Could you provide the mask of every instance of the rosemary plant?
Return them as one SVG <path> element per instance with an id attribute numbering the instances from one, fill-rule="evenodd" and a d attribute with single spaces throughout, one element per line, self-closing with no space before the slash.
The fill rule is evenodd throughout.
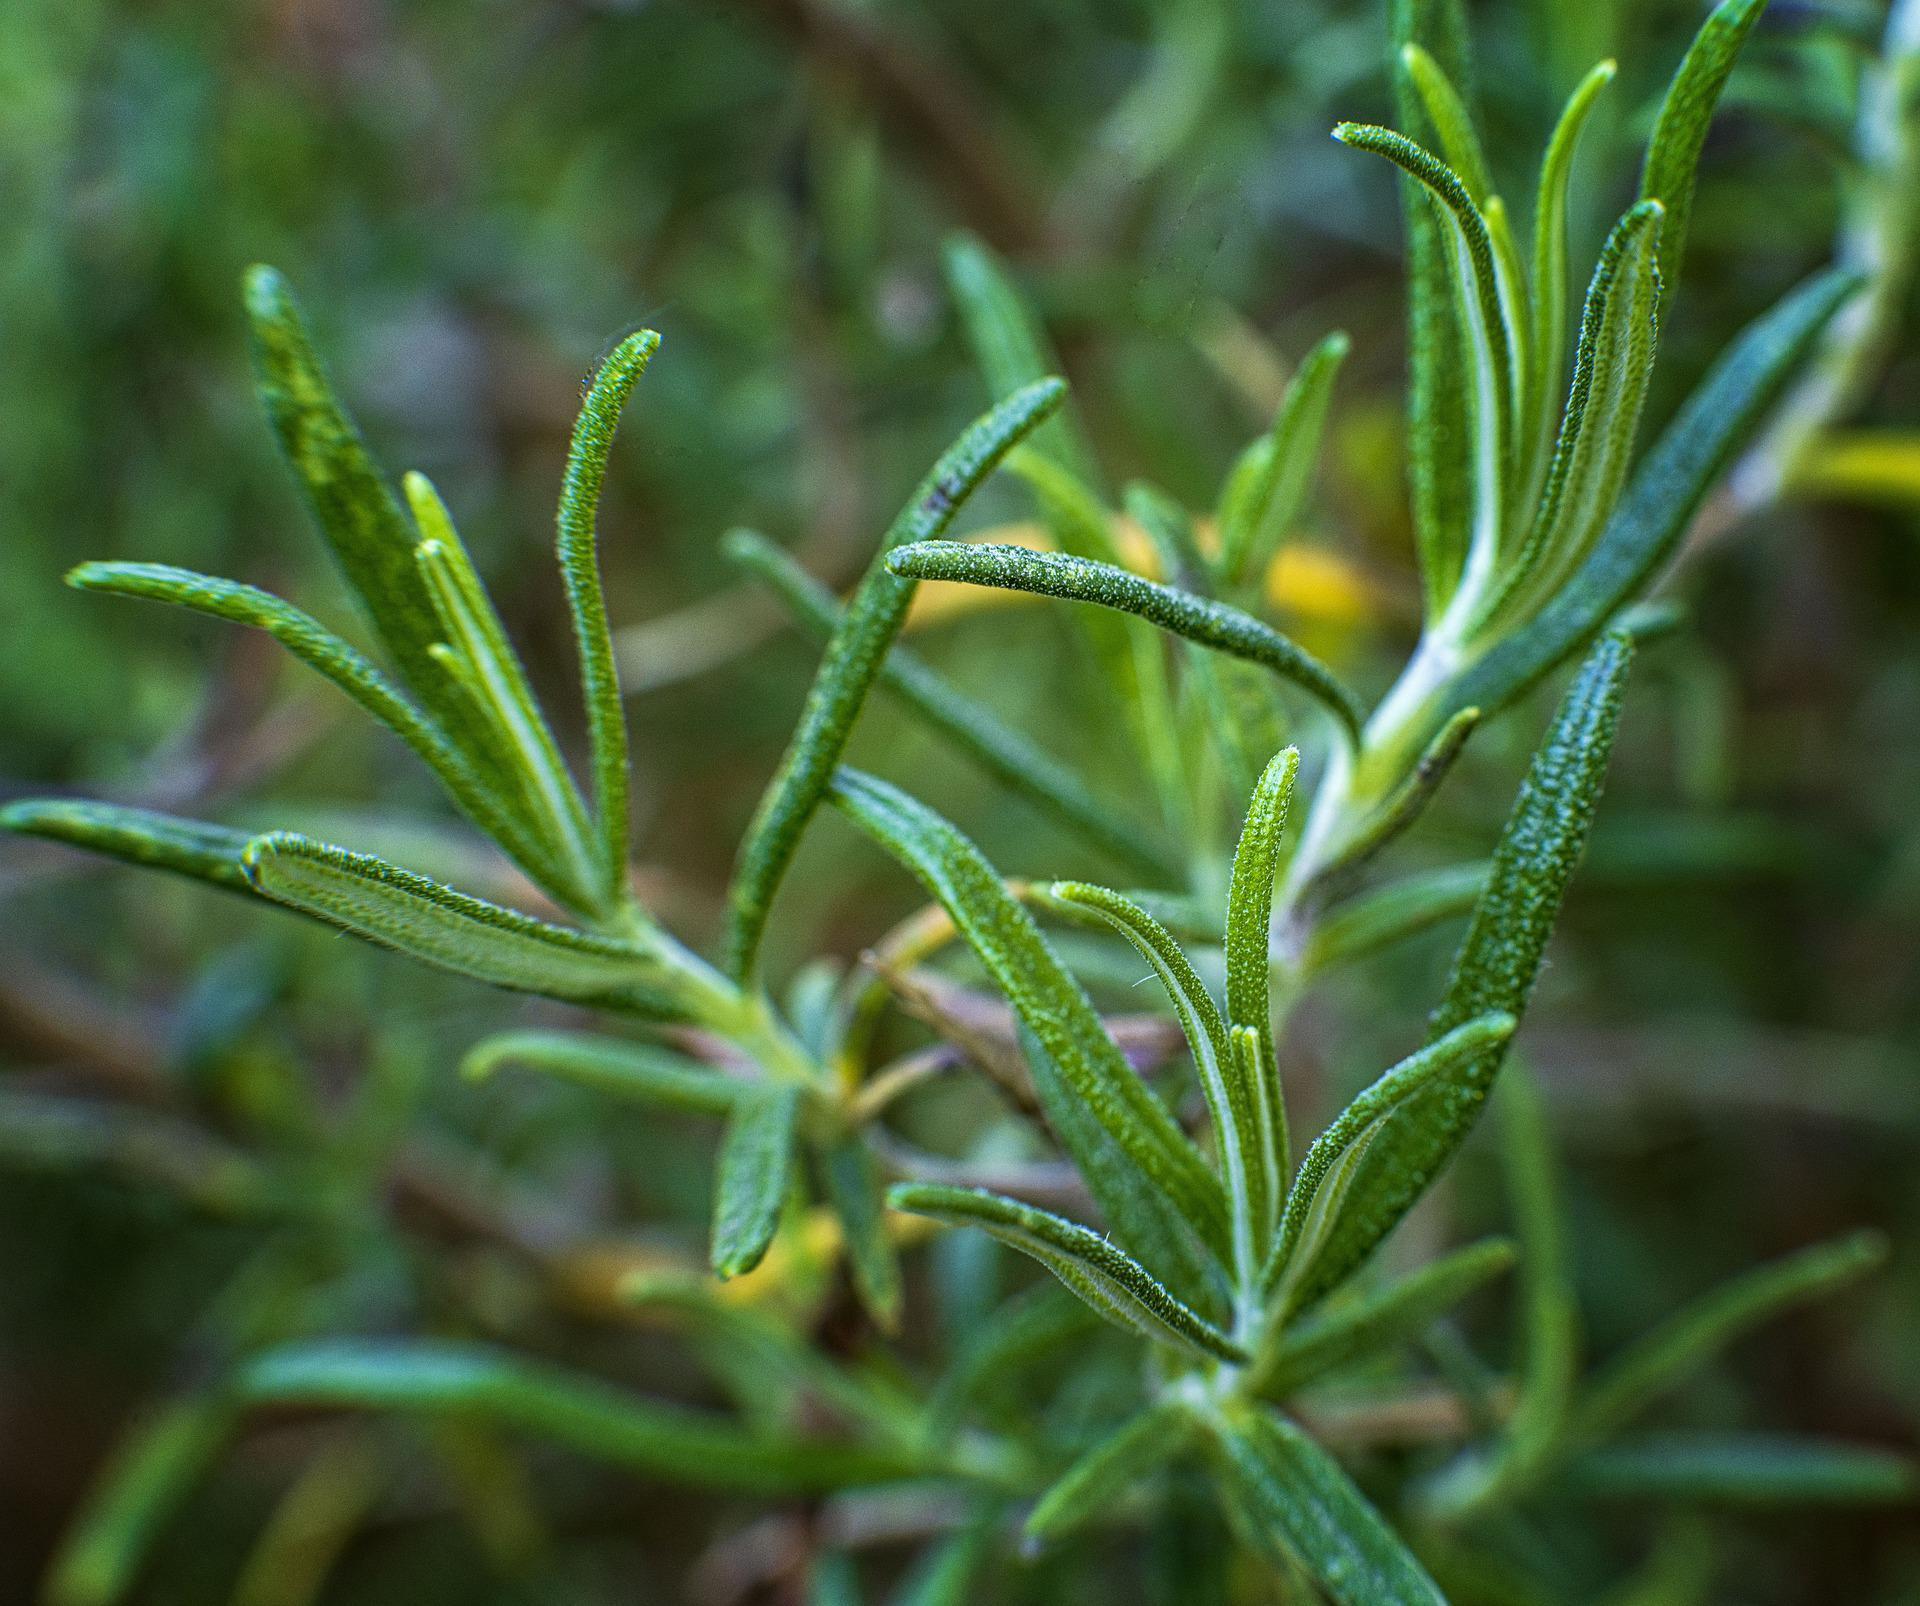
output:
<path id="1" fill-rule="evenodd" d="M 1038 1547 L 1125 1515 L 1149 1475 L 1191 1461 L 1259 1565 L 1351 1606 L 1471 1597 L 1474 1525 L 1560 1481 L 1619 1492 L 1734 1482 L 1750 1495 L 1904 1498 L 1906 1464 L 1839 1446 L 1621 1437 L 1645 1404 L 1758 1319 L 1872 1265 L 1878 1245 L 1853 1238 L 1749 1275 L 1626 1351 L 1583 1386 L 1545 1134 L 1521 1067 L 1504 1072 L 1503 1115 L 1520 1242 L 1483 1241 L 1389 1281 L 1370 1275 L 1375 1252 L 1451 1162 L 1494 1090 L 1594 818 L 1638 635 L 1663 619 L 1638 605 L 1703 503 L 1860 283 L 1844 269 L 1811 279 L 1741 334 L 1646 450 L 1638 427 L 1686 239 L 1694 170 L 1713 109 L 1761 0 L 1723 0 L 1680 65 L 1652 130 L 1636 196 L 1605 239 L 1576 318 L 1568 302 L 1568 190 L 1581 131 L 1614 73 L 1604 62 L 1580 83 L 1545 148 L 1525 234 L 1490 178 L 1446 6 L 1397 6 L 1399 130 L 1343 122 L 1334 138 L 1401 172 L 1411 247 L 1410 467 L 1425 625 L 1398 678 L 1371 696 L 1263 618 L 1263 577 L 1306 498 L 1349 339 L 1332 333 L 1300 363 L 1270 428 L 1237 458 L 1206 518 L 1139 484 L 1111 503 L 1032 315 L 986 248 L 957 240 L 948 272 L 995 402 L 913 489 L 844 606 L 768 541 L 740 530 L 724 546 L 826 644 L 796 730 L 740 848 L 721 957 L 704 958 L 644 907 L 631 882 L 627 731 L 596 552 L 596 511 L 619 417 L 660 342 L 647 330 L 624 339 L 591 379 L 565 468 L 556 543 L 579 660 L 588 757 L 576 776 L 438 493 L 417 473 L 390 489 L 331 389 L 284 281 L 263 267 L 245 285 L 262 401 L 315 518 L 380 645 L 384 668 L 293 605 L 250 586 L 149 563 L 85 563 L 69 577 L 79 589 L 168 603 L 266 632 L 398 737 L 552 908 L 544 917 L 499 905 L 351 847 L 67 799 L 12 804 L 5 824 L 279 905 L 471 979 L 629 1018 L 640 1033 L 517 1031 L 474 1048 L 470 1074 L 525 1068 L 719 1121 L 709 1260 L 723 1281 L 802 1255 L 823 1199 L 858 1296 L 881 1331 L 900 1326 L 908 1217 L 981 1230 L 1037 1260 L 1096 1315 L 1142 1341 L 1135 1396 L 1103 1434 L 1064 1437 L 987 1424 L 969 1396 L 980 1377 L 1085 1329 L 1054 1304 L 1012 1310 L 923 1398 L 883 1370 L 816 1354 L 793 1324 L 678 1278 L 630 1279 L 622 1298 L 683 1313 L 711 1346 L 824 1406 L 831 1423 L 704 1417 L 484 1345 L 339 1338 L 267 1347 L 241 1360 L 201 1414 L 164 1421 L 128 1457 L 116 1499 L 131 1502 L 167 1459 L 208 1455 L 242 1409 L 268 1400 L 478 1414 L 684 1481 L 768 1493 L 952 1480 L 968 1515 L 927 1561 L 925 1600 L 945 1600 L 1004 1558 L 1009 1519 Z M 1002 1053 L 937 996 L 919 1000 L 954 1055 L 980 1060 L 1069 1161 L 1098 1226 L 1005 1191 L 950 1184 L 887 1137 L 886 1112 L 933 1062 L 873 1063 L 885 1000 L 951 940 L 964 943 L 1017 1022 L 1017 1054 Z M 896 643 L 918 587 L 936 581 L 1072 601 L 1154 819 L 1105 796 Z M 1513 1390 L 1480 1389 L 1457 1456 L 1372 1498 L 1313 1429 L 1312 1391 L 1414 1341 L 1520 1259 L 1526 1357 Z M 1425 1038 L 1304 1145 L 1290 1131 L 1279 1043 L 1292 1006 L 1322 976 L 1461 913 L 1468 924 Z M 877 944 L 875 964 L 821 1003 L 780 1008 L 764 976 L 765 934 L 800 840 L 824 808 L 838 812 L 918 881 L 935 906 Z M 1009 881 L 925 802 L 844 762 L 851 733 L 877 687 L 1131 882 L 1126 892 L 1083 879 Z M 1420 819 L 1476 730 L 1578 661 L 1487 860 L 1385 880 L 1374 861 Z M 1204 1104 L 1204 1137 L 1139 1070 L 1040 919 L 1119 936 L 1163 986 Z M 1049 547 L 946 539 L 973 492 L 1003 465 L 1032 491 Z"/>

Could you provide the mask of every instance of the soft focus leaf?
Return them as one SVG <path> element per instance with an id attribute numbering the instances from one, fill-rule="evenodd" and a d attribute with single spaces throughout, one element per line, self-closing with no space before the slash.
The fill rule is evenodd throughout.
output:
<path id="1" fill-rule="evenodd" d="M 1413 1273 L 1335 1305 L 1329 1304 L 1283 1331 L 1270 1356 L 1261 1363 L 1261 1390 L 1276 1400 L 1329 1371 L 1392 1346 L 1417 1340 L 1438 1318 L 1485 1283 L 1508 1270 L 1517 1258 L 1514 1246 L 1505 1240 L 1488 1240 L 1442 1257 Z"/>
<path id="2" fill-rule="evenodd" d="M 1262 1549 L 1303 1566 L 1337 1606 L 1445 1606 L 1445 1597 L 1389 1525 L 1326 1451 L 1279 1413 L 1254 1407 L 1215 1424 L 1211 1442 L 1227 1495 L 1237 1510 L 1245 1536 Z"/>
<path id="3" fill-rule="evenodd" d="M 821 1174 L 827 1195 L 839 1219 L 854 1284 L 864 1306 L 883 1331 L 891 1331 L 898 1325 L 902 1296 L 899 1261 L 886 1224 L 884 1186 L 870 1147 L 856 1134 L 850 1134 L 829 1145 L 822 1157 Z"/>
<path id="4" fill-rule="evenodd" d="M 714 1272 L 724 1280 L 751 1271 L 761 1262 L 777 1228 L 788 1191 L 802 1090 L 791 1085 L 758 1087 L 735 1104 L 721 1148 L 714 1193 L 714 1220 L 710 1259 Z"/>
<path id="5" fill-rule="evenodd" d="M 751 1084 L 685 1058 L 657 1045 L 627 1041 L 593 1033 L 525 1030 L 498 1034 L 479 1043 L 462 1058 L 461 1075 L 473 1081 L 487 1080 L 508 1068 L 533 1069 L 607 1096 L 696 1114 L 726 1116 L 751 1090 Z"/>
<path id="6" fill-rule="evenodd" d="M 161 869 L 237 892 L 251 891 L 243 862 L 250 835 L 223 827 L 140 809 L 81 800 L 46 800 L 17 801 L 0 808 L 0 829 L 65 843 L 144 867 Z"/>
<path id="7" fill-rule="evenodd" d="M 1588 1441 L 1604 1438 L 1629 1422 L 1646 1404 L 1683 1381 L 1745 1333 L 1795 1305 L 1827 1295 L 1885 1262 L 1886 1241 L 1877 1233 L 1858 1233 L 1796 1253 L 1745 1273 L 1676 1313 L 1613 1359 L 1595 1375 L 1576 1408 L 1573 1432 Z"/>
<path id="8" fill-rule="evenodd" d="M 1920 1469 L 1912 1457 L 1883 1449 L 1780 1435 L 1751 1434 L 1666 1433 L 1640 1436 L 1588 1452 L 1567 1467 L 1564 1482 L 1571 1493 L 1591 1499 L 1633 1499 L 1668 1504 L 1693 1502 L 1741 1506 L 1784 1507 L 1797 1514 L 1820 1505 L 1912 1505 L 1920 1501 Z"/>
<path id="9" fill-rule="evenodd" d="M 1161 1402 L 1148 1407 L 1092 1446 L 1046 1489 L 1027 1518 L 1024 1531 L 1029 1540 L 1045 1544 L 1102 1519 L 1135 1482 L 1183 1452 L 1194 1437 L 1196 1425 L 1189 1410 L 1172 1402 Z"/>
<path id="10" fill-rule="evenodd" d="M 922 1469 L 898 1454 L 825 1439 L 748 1434 L 715 1415 L 650 1399 L 486 1346 L 436 1341 L 340 1340 L 290 1345 L 263 1353 L 244 1366 L 236 1382 L 239 1396 L 250 1403 L 471 1414 L 554 1440 L 582 1454 L 693 1486 L 767 1494 L 813 1491 L 898 1479 Z"/>

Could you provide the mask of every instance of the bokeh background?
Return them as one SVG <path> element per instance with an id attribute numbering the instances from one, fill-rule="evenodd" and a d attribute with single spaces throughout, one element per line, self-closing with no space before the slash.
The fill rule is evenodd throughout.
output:
<path id="1" fill-rule="evenodd" d="M 271 586 L 338 624 L 351 617 L 251 396 L 237 283 L 255 260 L 289 274 L 378 457 L 440 484 L 552 704 L 570 710 L 570 652 L 551 555 L 552 500 L 583 378 L 618 336 L 645 322 L 665 337 L 623 428 L 601 527 L 635 730 L 639 837 L 655 904 L 695 940 L 711 936 L 735 842 L 798 707 L 814 651 L 716 555 L 724 529 L 754 525 L 843 585 L 935 452 L 988 400 L 941 277 L 942 242 L 966 229 L 1005 256 L 1048 320 L 1105 466 L 1202 507 L 1309 344 L 1335 326 L 1353 333 L 1321 482 L 1278 597 L 1290 627 L 1370 688 L 1382 684 L 1418 622 L 1402 476 L 1401 213 L 1388 172 L 1326 138 L 1337 118 L 1388 115 L 1382 5 L 1290 0 L 8 0 L 0 50 L 0 796 L 67 789 L 240 822 L 311 825 L 510 892 L 391 745 L 265 645 L 175 613 L 64 590 L 61 572 L 89 556 L 164 560 Z M 458 1085 L 459 1051 L 526 1008 L 195 889 L 18 843 L 0 847 L 0 1599 L 33 1600 L 47 1558 L 128 1422 L 247 1345 L 287 1332 L 476 1327 L 699 1398 L 671 1346 L 538 1299 L 518 1242 L 586 1232 L 698 1253 L 709 1138 L 556 1090 Z M 1880 1227 L 1897 1246 L 1885 1273 L 1741 1346 L 1681 1415 L 1912 1445 L 1920 1409 L 1915 1179 L 1920 1149 L 1920 519 L 1898 475 L 1715 507 L 1676 587 L 1694 613 L 1637 679 L 1608 804 L 1528 1037 L 1564 1154 L 1584 1310 L 1598 1351 L 1736 1269 L 1851 1226 Z M 397 1426 L 264 1423 L 183 1495 L 139 1573 L 138 1600 L 615 1602 L 717 1597 L 709 1548 L 754 1515 L 544 1456 Z M 1664 414 L 1730 333 L 1836 250 L 1860 73 L 1887 22 L 1883 4 L 1775 2 L 1738 71 L 1706 155 L 1686 276 L 1666 332 L 1654 412 Z M 1474 6 L 1493 168 L 1519 194 L 1565 91 L 1601 55 L 1622 61 L 1575 186 L 1577 263 L 1630 191 L 1650 113 L 1701 11 L 1669 0 Z M 1920 1538 L 1910 1513 L 1812 1511 L 1711 1524 L 1712 1592 L 1692 1598 L 1763 1603 L 1920 1601 Z M 1139 787 L 1076 707 L 1054 612 L 949 606 L 916 633 L 928 655 L 1106 786 Z M 1286 1052 L 1310 1110 L 1397 1051 L 1438 989 L 1445 935 L 1310 1010 Z M 836 826 L 822 825 L 780 908 L 775 971 L 822 953 L 847 961 L 913 903 L 900 878 Z M 1013 873 L 1075 869 L 1070 848 L 887 708 L 874 710 L 856 755 L 962 820 Z M 1535 706 L 1479 741 L 1429 836 L 1434 856 L 1488 839 L 1542 719 Z M 308 1590 L 256 1558 L 266 1528 L 321 1451 L 356 1518 Z M 1920 345 L 1909 295 L 1848 425 L 1920 432 Z M 258 1196 L 288 1186 L 340 1189 L 334 1227 L 292 1245 Z M 1498 1214 L 1497 1184 L 1477 1147 L 1455 1189 L 1462 1220 Z M 1651 1542 L 1642 1518 L 1608 1513 L 1601 1544 L 1630 1557 Z M 972 523 L 1024 517 L 1018 497 L 993 488 Z"/>

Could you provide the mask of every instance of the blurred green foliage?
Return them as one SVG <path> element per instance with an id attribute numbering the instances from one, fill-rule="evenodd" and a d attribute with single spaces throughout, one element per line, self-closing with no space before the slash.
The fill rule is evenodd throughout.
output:
<path id="1" fill-rule="evenodd" d="M 1403 481 L 1400 209 L 1393 182 L 1325 137 L 1339 117 L 1389 118 L 1381 7 L 1237 0 L 490 0 L 14 1 L 0 35 L 0 331 L 0 790 L 61 788 L 253 824 L 353 822 L 354 839 L 489 886 L 392 745 L 250 638 L 59 585 L 83 557 L 166 560 L 271 586 L 335 620 L 349 616 L 250 394 L 237 285 L 254 260 L 287 269 L 380 460 L 428 472 L 451 504 L 542 692 L 571 684 L 547 520 L 583 380 L 641 322 L 665 335 L 614 461 L 601 533 L 633 718 L 642 881 L 683 928 L 714 935 L 734 845 L 796 714 L 813 651 L 717 554 L 729 525 L 765 529 L 836 586 L 851 580 L 917 475 L 988 398 L 942 277 L 942 243 L 966 228 L 1011 262 L 1054 333 L 1102 464 L 1200 506 L 1324 330 L 1352 330 L 1321 481 L 1294 543 L 1342 564 L 1281 598 L 1299 637 L 1372 691 L 1412 635 L 1418 609 Z M 712 1143 L 706 1123 L 608 1105 L 583 1088 L 452 1074 L 487 1027 L 568 1021 L 203 893 L 9 843 L 0 875 L 0 1592 L 28 1599 L 102 1467 L 139 1420 L 164 1509 L 115 1517 L 51 1587 L 60 1606 L 100 1599 L 125 1562 L 141 1601 L 797 1600 L 809 1554 L 857 1550 L 876 1598 L 935 1601 L 972 1563 L 938 1499 L 745 1502 L 664 1485 L 480 1423 L 270 1411 L 216 1458 L 225 1406 L 198 1392 L 233 1360 L 281 1339 L 426 1330 L 566 1361 L 648 1394 L 708 1403 L 742 1384 L 697 1373 L 671 1313 L 614 1309 L 619 1277 L 699 1266 Z M 1886 1272 L 1735 1349 L 1672 1404 L 1686 1427 L 1793 1430 L 1911 1451 L 1920 1413 L 1911 1343 L 1920 1062 L 1920 511 L 1841 465 L 1782 496 L 1758 463 L 1704 519 L 1682 585 L 1692 625 L 1648 651 L 1608 800 L 1529 1029 L 1588 1348 L 1605 1357 L 1735 1271 L 1866 1223 L 1897 1246 Z M 1775 0 L 1737 71 L 1710 145 L 1651 412 L 1663 419 L 1731 333 L 1861 231 L 1855 123 L 1886 7 Z M 1594 1502 L 1505 1538 L 1594 1601 L 1899 1602 L 1920 1593 L 1912 1510 L 1672 1511 Z M 1692 5 L 1498 3 L 1476 8 L 1477 82 L 1496 180 L 1515 189 L 1566 93 L 1597 57 L 1623 61 L 1575 184 L 1575 260 L 1590 258 L 1678 53 L 1700 18 Z M 925 1271 L 987 1411 L 1015 1422 L 1040 1398 L 1054 1443 L 1085 1442 L 1131 1385 L 1128 1354 L 1097 1345 L 1029 1396 L 994 1383 L 1023 1330 L 981 1317 L 1026 1270 L 954 1236 Z M 1077 667 L 1057 614 L 1019 606 L 924 628 L 915 647 L 1097 780 L 1125 765 L 1068 715 Z M 1403 947 L 1297 1020 L 1285 1051 L 1295 1097 L 1320 1116 L 1407 1045 L 1453 943 L 1451 931 Z M 1136 1547 L 997 1576 L 1001 1599 L 1218 1599 L 1219 1518 L 1180 1485 Z M 810 837 L 774 937 L 773 974 L 816 952 L 851 963 L 913 898 L 843 827 Z M 1067 840 L 882 704 L 858 739 L 1020 875 L 1073 870 Z M 1432 864 L 1486 851 L 1546 705 L 1480 736 L 1423 840 Z M 786 1312 L 880 1393 L 935 1375 L 929 1335 L 877 1343 L 823 1252 Z M 1914 451 L 1920 351 L 1910 284 L 1835 424 Z M 1471 1401 L 1476 1355 L 1506 1369 L 1511 1290 L 1493 1290 L 1432 1338 L 1431 1375 Z M 1476 1141 L 1445 1199 L 1407 1231 L 1447 1244 L 1509 1220 L 1495 1146 Z M 958 1083 L 930 1088 L 900 1122 L 927 1149 L 976 1127 L 984 1094 Z M 1459 1599 L 1538 1599 L 1461 1557 Z M 1026 516 L 1004 486 L 984 493 L 975 524 Z M 1027 1321 L 1071 1323 L 1034 1292 Z"/>

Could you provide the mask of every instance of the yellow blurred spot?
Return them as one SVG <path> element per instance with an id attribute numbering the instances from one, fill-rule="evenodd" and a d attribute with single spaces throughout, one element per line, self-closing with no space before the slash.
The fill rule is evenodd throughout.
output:
<path id="1" fill-rule="evenodd" d="M 1908 507 L 1920 506 L 1920 433 L 1863 430 L 1829 433 L 1815 438 L 1802 450 L 1789 475 L 1789 488 L 1792 492 Z"/>
<path id="2" fill-rule="evenodd" d="M 1353 627 L 1371 616 L 1375 606 L 1374 588 L 1359 569 L 1333 553 L 1307 546 L 1287 545 L 1278 553 L 1268 568 L 1264 589 L 1267 602 L 1280 612 L 1330 625 Z"/>

